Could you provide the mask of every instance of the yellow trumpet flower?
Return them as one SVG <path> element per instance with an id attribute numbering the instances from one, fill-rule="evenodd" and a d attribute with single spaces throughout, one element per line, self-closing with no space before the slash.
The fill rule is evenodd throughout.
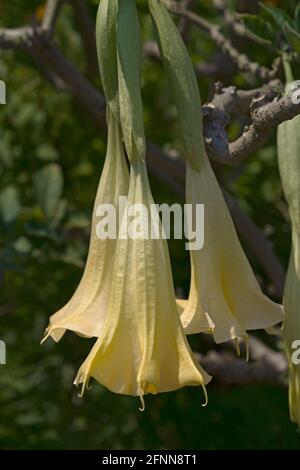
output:
<path id="1" fill-rule="evenodd" d="M 208 159 L 205 153 L 201 159 L 202 166 L 200 171 L 194 170 L 187 160 L 186 167 L 186 202 L 193 204 L 204 204 L 205 209 L 204 230 L 204 236 L 205 240 L 203 249 L 190 251 L 192 272 L 190 294 L 186 307 L 181 316 L 186 335 L 203 331 L 212 331 L 217 343 L 241 337 L 247 338 L 246 330 L 251 330 L 270 327 L 283 320 L 283 311 L 282 306 L 275 303 L 262 293 L 238 238 L 230 215 L 219 186 Z"/>
<path id="2" fill-rule="evenodd" d="M 145 160 L 145 145 L 140 88 L 140 54 L 135 54 L 141 46 L 138 17 L 135 2 L 128 0 L 109 2 L 105 0 L 100 6 L 97 24 L 97 31 L 102 39 L 114 38 L 114 29 L 117 24 L 118 53 L 111 48 L 109 73 L 103 81 L 105 90 L 108 94 L 108 108 L 109 126 L 107 157 L 96 198 L 89 254 L 85 271 L 81 282 L 73 297 L 64 308 L 51 317 L 46 337 L 51 335 L 55 340 L 59 340 L 66 330 L 70 329 L 82 335 L 98 337 L 90 353 L 81 367 L 75 381 L 76 385 L 82 384 L 82 394 L 92 377 L 115 393 L 140 396 L 144 410 L 144 394 L 172 391 L 187 385 L 202 385 L 207 400 L 205 385 L 211 378 L 200 366 L 193 356 L 184 333 L 178 313 L 166 240 L 164 239 L 158 213 L 153 201 L 148 179 Z M 126 210 L 119 208 L 120 225 L 115 239 L 98 239 L 95 215 L 100 204 L 110 203 L 117 207 L 121 195 L 128 196 Z M 147 218 L 143 217 L 135 227 L 134 234 L 130 232 L 131 223 L 128 224 L 128 215 L 132 215 L 131 210 L 147 209 Z M 106 64 L 108 59 L 101 48 L 99 39 L 99 60 Z M 130 164 L 130 181 L 123 148 L 123 141 Z M 114 53 L 117 57 L 118 82 L 115 79 L 116 67 Z M 139 45 L 136 51 L 127 45 L 132 43 Z M 151 214 L 151 226 L 148 226 L 148 215 Z M 153 221 L 156 229 L 154 237 L 152 230 Z"/>
<path id="3" fill-rule="evenodd" d="M 188 385 L 201 385 L 205 392 L 205 384 L 209 382 L 210 378 L 197 363 L 192 354 L 182 328 L 177 310 L 167 243 L 161 236 L 155 239 L 150 236 L 147 220 L 142 218 L 140 222 L 139 234 L 118 239 L 115 258 L 112 272 L 109 302 L 102 332 L 78 373 L 75 384 L 82 384 L 82 394 L 91 376 L 115 393 L 126 394 L 140 397 L 144 408 L 143 395 L 150 393 L 167 392 Z M 128 199 L 128 207 L 137 207 L 141 205 L 149 211 L 153 201 L 147 175 L 145 163 L 138 157 L 132 158 Z"/>
<path id="4" fill-rule="evenodd" d="M 178 307 L 186 334 L 208 331 L 213 333 L 216 343 L 247 336 L 246 330 L 272 327 L 283 319 L 283 310 L 281 306 L 273 302 L 262 293 L 240 244 L 229 212 L 205 151 L 202 129 L 201 101 L 194 69 L 188 53 L 177 28 L 164 5 L 157 0 L 148 0 L 160 51 L 178 112 L 183 148 L 186 164 L 186 203 L 195 208 L 196 204 L 204 204 L 205 211 L 204 230 L 204 247 L 200 250 L 190 250 L 191 266 L 191 284 L 188 302 L 178 302 Z"/>
<path id="5" fill-rule="evenodd" d="M 85 269 L 81 281 L 72 297 L 66 305 L 56 313 L 50 317 L 50 322 L 43 341 L 50 335 L 55 341 L 59 341 L 67 329 L 88 337 L 98 337 L 102 330 L 108 304 L 112 279 L 111 265 L 114 259 L 116 246 L 116 240 L 111 238 L 97 238 L 97 208 L 104 204 L 111 204 L 118 209 L 119 197 L 127 195 L 128 189 L 129 175 L 124 153 L 120 126 L 108 108 L 108 143 L 106 157 L 94 205 L 89 250 Z"/>

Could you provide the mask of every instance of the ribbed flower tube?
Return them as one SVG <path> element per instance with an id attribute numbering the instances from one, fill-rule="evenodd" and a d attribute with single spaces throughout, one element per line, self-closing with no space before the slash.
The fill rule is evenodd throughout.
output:
<path id="1" fill-rule="evenodd" d="M 88 255 L 83 276 L 74 294 L 64 307 L 50 317 L 49 325 L 46 330 L 46 335 L 43 340 L 50 336 L 56 341 L 59 341 L 67 329 L 88 337 L 98 337 L 101 332 L 106 314 L 111 290 L 112 274 L 111 266 L 115 257 L 116 239 L 110 238 L 97 238 L 97 224 L 99 220 L 97 216 L 97 210 L 101 205 L 110 204 L 116 209 L 116 217 L 118 221 L 119 207 L 119 198 L 128 194 L 129 174 L 125 158 L 120 127 L 112 113 L 108 108 L 107 114 L 108 118 L 108 142 L 105 162 L 97 192 L 93 211 Z"/>

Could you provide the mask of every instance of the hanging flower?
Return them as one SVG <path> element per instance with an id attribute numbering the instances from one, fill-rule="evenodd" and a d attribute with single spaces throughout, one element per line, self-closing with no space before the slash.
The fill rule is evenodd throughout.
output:
<path id="1" fill-rule="evenodd" d="M 212 330 L 216 343 L 240 337 L 247 338 L 246 330 L 267 328 L 281 321 L 283 317 L 282 307 L 274 303 L 262 293 L 240 244 L 224 199 L 205 152 L 202 130 L 201 102 L 195 73 L 187 51 L 180 35 L 166 8 L 157 0 L 148 0 L 161 55 L 178 111 L 186 164 L 186 204 L 205 204 L 205 219 L 204 223 L 205 239 L 203 250 L 190 250 L 191 266 L 191 283 L 189 299 L 186 305 L 179 301 L 179 309 L 185 306 L 181 317 L 186 334 Z"/>
<path id="2" fill-rule="evenodd" d="M 207 157 L 204 155 L 200 172 L 193 169 L 187 161 L 186 168 L 186 202 L 194 205 L 199 203 L 204 204 L 205 211 L 204 234 L 205 242 L 203 250 L 194 250 L 190 251 L 192 270 L 193 274 L 188 305 L 181 318 L 187 334 L 200 332 L 206 329 L 212 330 L 217 343 L 241 337 L 247 339 L 246 331 L 263 328 L 268 328 L 282 320 L 282 307 L 272 301 L 262 293 L 260 288 L 238 239 L 233 223 L 219 186 Z"/>
<path id="3" fill-rule="evenodd" d="M 139 231 L 137 236 L 118 239 L 114 264 L 112 270 L 112 282 L 108 306 L 102 333 L 79 371 L 75 383 L 83 385 L 82 393 L 91 376 L 115 393 L 121 393 L 140 397 L 142 401 L 145 394 L 171 391 L 187 385 L 201 385 L 205 391 L 205 385 L 210 379 L 193 357 L 178 316 L 166 239 L 152 239 L 149 232 L 148 218 L 139 217 Z M 128 207 L 150 212 L 153 202 L 147 176 L 145 163 L 138 158 L 132 158 L 128 202 Z"/>
<path id="4" fill-rule="evenodd" d="M 205 384 L 211 379 L 198 364 L 190 349 L 179 318 L 174 290 L 167 243 L 163 236 L 157 209 L 153 201 L 148 179 L 145 158 L 145 142 L 140 85 L 141 42 L 138 17 L 135 3 L 131 0 L 116 1 L 102 0 L 97 18 L 97 33 L 104 44 L 97 42 L 99 59 L 104 89 L 108 104 L 108 143 L 106 160 L 96 198 L 89 254 L 85 271 L 81 282 L 73 297 L 64 308 L 51 317 L 46 337 L 51 336 L 57 341 L 68 328 L 82 335 L 98 337 L 90 353 L 78 372 L 75 383 L 82 384 L 82 394 L 92 377 L 115 393 L 127 394 L 140 397 L 144 409 L 144 394 L 172 391 L 187 385 L 202 386 L 206 396 Z M 121 222 L 115 239 L 98 237 L 96 218 L 98 205 L 110 203 L 118 207 L 119 196 L 128 196 L 126 208 L 119 212 Z M 138 223 L 128 219 L 132 215 L 132 209 L 146 211 L 146 217 L 142 216 Z M 130 179 L 128 188 L 128 174 L 123 143 L 130 163 Z M 109 38 L 113 43 L 108 57 L 103 44 L 108 46 Z M 156 236 L 152 236 L 152 224 L 148 225 L 150 213 Z"/>
<path id="5" fill-rule="evenodd" d="M 108 108 L 108 143 L 106 157 L 94 205 L 89 250 L 85 268 L 81 281 L 74 294 L 67 304 L 50 318 L 50 322 L 43 341 L 50 335 L 55 341 L 59 341 L 67 329 L 88 337 L 98 337 L 101 333 L 107 309 L 111 289 L 112 277 L 111 266 L 115 256 L 116 238 L 99 236 L 97 228 L 98 220 L 97 209 L 105 204 L 111 204 L 116 210 L 116 219 L 118 219 L 118 212 L 119 197 L 127 195 L 129 178 L 124 152 L 120 127 L 113 115 Z"/>

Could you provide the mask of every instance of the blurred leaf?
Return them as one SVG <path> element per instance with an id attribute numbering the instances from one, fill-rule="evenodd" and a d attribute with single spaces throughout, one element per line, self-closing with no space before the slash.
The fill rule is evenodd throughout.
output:
<path id="1" fill-rule="evenodd" d="M 15 220 L 20 210 L 21 206 L 19 199 L 18 193 L 17 189 L 13 186 L 9 186 L 3 190 L 0 194 L 0 211 L 3 221 L 8 224 Z"/>
<path id="2" fill-rule="evenodd" d="M 288 13 L 281 9 L 272 5 L 266 4 L 259 2 L 259 4 L 261 7 L 275 23 L 277 26 L 282 27 L 285 22 L 292 24 L 293 22 L 292 18 L 290 17 Z"/>
<path id="3" fill-rule="evenodd" d="M 37 157 L 42 160 L 47 161 L 54 161 L 58 159 L 58 154 L 57 150 L 53 147 L 49 145 L 45 144 L 42 144 L 37 150 Z"/>
<path id="4" fill-rule="evenodd" d="M 18 252 L 22 254 L 26 254 L 30 252 L 32 246 L 30 242 L 27 238 L 22 236 L 23 237 L 18 238 L 14 244 L 14 247 L 17 251 Z"/>
<path id="5" fill-rule="evenodd" d="M 56 209 L 59 201 L 61 197 L 63 189 L 63 175 L 61 169 L 59 165 L 53 163 L 45 166 L 40 170 L 33 175 L 33 182 L 34 190 L 37 201 L 42 208 L 46 216 L 47 217 L 51 217 Z"/>
<path id="6" fill-rule="evenodd" d="M 295 27 L 298 32 L 300 32 L 300 2 L 299 2 L 295 10 L 294 19 Z"/>
<path id="7" fill-rule="evenodd" d="M 60 200 L 57 206 L 54 214 L 51 221 L 51 228 L 54 228 L 60 223 L 66 212 L 67 206 L 67 201 L 63 199 L 61 200 Z"/>
<path id="8" fill-rule="evenodd" d="M 14 117 L 15 123 L 17 127 L 21 128 L 28 125 L 38 125 L 38 123 L 40 123 L 44 121 L 45 117 L 45 115 L 43 111 L 39 110 L 36 109 L 33 103 L 27 103 L 20 106 L 18 108 L 18 112 Z"/>
<path id="9" fill-rule="evenodd" d="M 287 40 L 292 48 L 298 53 L 300 54 L 300 34 L 287 23 L 284 23 L 283 27 L 283 31 Z"/>
<path id="10" fill-rule="evenodd" d="M 78 244 L 73 245 L 68 245 L 65 252 L 61 254 L 57 253 L 53 253 L 52 258 L 56 260 L 59 260 L 67 264 L 68 264 L 81 268 L 85 267 L 84 266 L 83 253 L 81 253 L 79 249 Z"/>
<path id="11" fill-rule="evenodd" d="M 65 226 L 69 229 L 85 229 L 90 228 L 91 221 L 90 220 L 85 214 L 77 214 L 70 216 Z"/>
<path id="12" fill-rule="evenodd" d="M 1 135 L 0 144 L 0 160 L 5 166 L 9 166 L 12 164 L 13 156 L 13 151 L 11 143 L 12 141 L 12 134 L 10 131 L 6 131 L 5 133 Z"/>
<path id="13" fill-rule="evenodd" d="M 248 32 L 250 37 L 252 36 L 256 37 L 265 42 L 270 44 L 274 40 L 276 33 L 274 29 L 270 23 L 260 16 L 248 14 L 240 14 L 239 16 L 243 22 Z"/>

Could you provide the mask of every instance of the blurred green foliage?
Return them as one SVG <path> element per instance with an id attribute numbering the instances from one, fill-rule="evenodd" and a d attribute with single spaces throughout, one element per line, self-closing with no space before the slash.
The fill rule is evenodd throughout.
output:
<path id="1" fill-rule="evenodd" d="M 199 389 L 189 389 L 147 398 L 145 413 L 139 413 L 136 398 L 115 396 L 96 383 L 83 399 L 78 398 L 72 382 L 93 341 L 67 334 L 57 346 L 50 339 L 42 348 L 39 344 L 49 316 L 69 299 L 80 279 L 85 260 L 92 206 L 105 154 L 105 137 L 67 93 L 56 90 L 29 56 L 18 51 L 0 51 L 0 77 L 7 83 L 7 104 L 0 107 L 0 271 L 4 274 L 0 292 L 0 338 L 7 343 L 7 365 L 0 366 L 0 449 L 64 449 L 199 448 L 203 449 L 252 448 L 300 448 L 300 435 L 288 419 L 287 391 L 263 386 L 232 388 L 217 386 L 212 383 L 209 387 L 209 406 L 201 408 L 202 395 Z M 287 262 L 289 250 L 289 226 L 278 175 L 274 135 L 268 145 L 237 169 L 216 169 L 227 187 L 233 192 L 244 209 L 268 235 L 283 263 Z M 146 131 L 149 137 L 166 148 L 179 147 L 175 111 L 161 66 L 145 61 L 143 80 Z M 70 6 L 65 6 L 57 25 L 57 37 L 62 50 L 84 73 L 86 57 Z M 44 2 L 37 0 L 7 0 L 0 3 L 0 27 L 13 27 L 25 24 L 41 11 Z M 181 242 L 170 242 L 175 286 L 187 294 L 189 282 L 189 268 L 187 255 Z M 188 46 L 194 61 L 212 59 L 216 46 L 202 33 L 194 29 L 189 36 Z M 177 198 L 168 188 L 151 178 L 155 201 L 175 202 Z M 259 61 L 270 64 L 273 54 L 249 43 L 246 52 Z M 197 2 L 197 10 L 206 17 L 218 21 L 210 1 Z M 151 37 L 151 27 L 145 12 L 145 1 L 141 2 L 144 39 Z M 203 101 L 207 100 L 212 86 L 212 79 L 204 79 L 199 82 Z M 266 289 L 268 283 L 255 260 L 251 260 Z M 232 83 L 247 84 L 247 78 L 237 74 L 232 77 Z M 86 1 L 93 17 L 96 12 L 97 0 Z M 201 336 L 193 338 L 193 347 L 201 352 Z M 93 84 L 101 86 L 97 76 Z M 232 137 L 236 131 L 232 125 Z"/>

